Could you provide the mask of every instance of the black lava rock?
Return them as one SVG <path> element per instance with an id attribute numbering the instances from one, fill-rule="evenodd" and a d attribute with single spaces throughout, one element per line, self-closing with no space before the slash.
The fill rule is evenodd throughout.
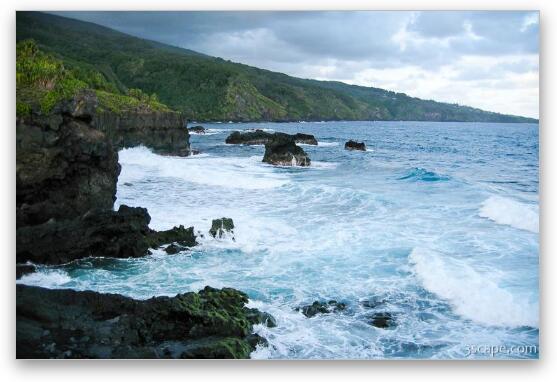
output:
<path id="1" fill-rule="evenodd" d="M 392 328 L 396 326 L 396 323 L 394 318 L 392 314 L 388 312 L 379 312 L 381 313 L 376 313 L 371 316 L 370 324 L 378 328 L 386 329 L 387 328 Z"/>
<path id="2" fill-rule="evenodd" d="M 314 301 L 311 305 L 307 305 L 300 307 L 296 308 L 297 311 L 301 311 L 305 316 L 309 318 L 313 317 L 318 314 L 323 314 L 342 311 L 346 309 L 346 304 L 338 302 L 334 300 L 330 300 L 332 301 L 326 302 Z"/>
<path id="3" fill-rule="evenodd" d="M 366 147 L 364 142 L 358 142 L 353 140 L 349 140 L 349 141 L 345 143 L 345 149 L 350 150 L 355 150 L 366 151 Z"/>
<path id="4" fill-rule="evenodd" d="M 264 344 L 266 340 L 252 334 L 253 324 L 264 323 L 265 314 L 245 307 L 248 299 L 244 293 L 230 288 L 217 289 L 206 287 L 198 293 L 191 292 L 170 297 L 155 297 L 148 300 L 136 300 L 116 294 L 103 294 L 90 291 L 54 290 L 23 285 L 16 285 L 16 357 L 20 358 L 248 358 L 257 344 Z"/>

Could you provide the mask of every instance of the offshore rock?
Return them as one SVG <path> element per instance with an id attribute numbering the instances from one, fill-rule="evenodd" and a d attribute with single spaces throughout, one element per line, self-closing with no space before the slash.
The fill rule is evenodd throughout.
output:
<path id="1" fill-rule="evenodd" d="M 349 150 L 353 150 L 366 151 L 366 147 L 364 142 L 358 142 L 353 140 L 349 140 L 349 141 L 345 143 L 345 149 Z"/>
<path id="2" fill-rule="evenodd" d="M 248 299 L 244 293 L 230 288 L 217 289 L 206 287 L 198 293 L 189 292 L 171 297 L 155 297 L 148 300 L 136 300 L 116 294 L 103 294 L 90 291 L 54 290 L 22 285 L 16 285 L 16 357 L 20 358 L 248 358 L 257 344 L 265 344 L 265 339 L 252 334 L 254 324 L 265 323 L 246 306 Z"/>
<path id="3" fill-rule="evenodd" d="M 303 149 L 295 144 L 294 137 L 290 135 L 281 133 L 276 133 L 271 141 L 265 144 L 265 153 L 262 161 L 268 163 L 275 165 L 290 166 L 310 166 L 310 159 Z"/>
<path id="4" fill-rule="evenodd" d="M 375 327 L 384 329 L 391 328 L 397 325 L 392 314 L 388 312 L 379 312 L 381 313 L 376 313 L 372 315 L 370 320 L 369 323 Z"/>
<path id="5" fill-rule="evenodd" d="M 346 304 L 332 300 L 328 302 L 322 302 L 315 300 L 311 305 L 307 305 L 300 307 L 296 308 L 296 311 L 301 311 L 306 317 L 310 318 L 315 316 L 318 314 L 323 314 L 337 312 L 342 311 L 346 309 Z"/>
<path id="6" fill-rule="evenodd" d="M 278 135 L 290 136 L 294 141 L 294 143 L 299 143 L 313 145 L 318 145 L 317 141 L 314 136 L 309 134 L 297 133 L 293 135 L 284 133 L 272 133 L 266 132 L 260 129 L 253 131 L 243 132 L 235 131 L 228 136 L 225 141 L 228 144 L 262 145 L 269 143 Z"/>
<path id="7" fill-rule="evenodd" d="M 189 132 L 191 133 L 203 135 L 207 132 L 203 126 L 197 125 L 199 126 L 195 126 L 188 128 Z"/>
<path id="8" fill-rule="evenodd" d="M 232 219 L 223 217 L 224 218 L 216 219 L 212 220 L 212 224 L 211 228 L 209 232 L 211 236 L 221 238 L 228 233 L 232 235 L 234 234 L 233 230 L 234 228 L 234 224 Z"/>

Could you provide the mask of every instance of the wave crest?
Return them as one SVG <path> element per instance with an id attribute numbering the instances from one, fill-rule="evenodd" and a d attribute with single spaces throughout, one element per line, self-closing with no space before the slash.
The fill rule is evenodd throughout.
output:
<path id="1" fill-rule="evenodd" d="M 492 196 L 483 202 L 478 215 L 481 217 L 487 218 L 499 224 L 505 225 L 509 225 L 516 228 L 529 231 L 536 233 L 539 233 L 539 216 L 536 206 L 522 203 L 509 198 L 497 196 Z"/>
<path id="2" fill-rule="evenodd" d="M 397 179 L 399 180 L 422 181 L 428 182 L 445 181 L 449 180 L 449 176 L 443 176 L 431 171 L 429 171 L 423 168 L 414 168 L 409 171 L 403 176 Z"/>

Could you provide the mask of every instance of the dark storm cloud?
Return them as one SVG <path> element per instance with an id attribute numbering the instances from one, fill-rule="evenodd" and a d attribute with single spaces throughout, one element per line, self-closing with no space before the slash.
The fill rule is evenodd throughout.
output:
<path id="1" fill-rule="evenodd" d="M 402 79 L 395 83 L 399 90 L 420 96 L 427 96 L 432 77 L 443 71 L 446 81 L 473 81 L 476 74 L 479 79 L 500 77 L 499 82 L 504 83 L 504 76 L 511 76 L 519 88 L 518 76 L 537 71 L 537 62 L 539 31 L 538 12 L 355 12 L 252 12 L 56 12 L 60 15 L 98 23 L 123 32 L 247 64 L 303 77 L 339 80 L 366 85 L 391 86 L 391 82 L 384 82 L 382 76 L 368 74 L 381 69 L 389 73 L 406 73 L 414 68 L 406 85 Z M 470 60 L 469 57 L 485 57 L 487 61 L 480 59 Z M 431 77 L 419 83 L 416 78 Z M 537 105 L 533 105 L 531 110 L 537 110 Z"/>

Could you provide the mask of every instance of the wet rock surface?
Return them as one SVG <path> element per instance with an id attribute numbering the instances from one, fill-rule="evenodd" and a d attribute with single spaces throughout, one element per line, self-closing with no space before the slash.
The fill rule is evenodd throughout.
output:
<path id="1" fill-rule="evenodd" d="M 212 220 L 212 224 L 211 228 L 209 232 L 211 236 L 221 238 L 228 234 L 232 235 L 234 239 L 233 234 L 234 224 L 232 219 L 223 217 L 224 218 L 216 219 Z"/>
<path id="2" fill-rule="evenodd" d="M 251 332 L 254 324 L 265 323 L 262 316 L 245 306 L 248 300 L 244 293 L 230 288 L 216 289 L 207 287 L 197 293 L 190 292 L 170 297 L 157 297 L 146 300 L 136 300 L 115 294 L 102 294 L 89 291 L 56 290 L 20 285 L 16 285 L 16 310 L 16 348 L 17 358 L 248 358 L 257 344 L 264 344 L 265 340 Z"/>
<path id="3" fill-rule="evenodd" d="M 349 140 L 349 141 L 345 143 L 345 149 L 349 150 L 353 150 L 366 151 L 366 147 L 364 142 L 358 142 L 353 140 Z"/>
<path id="4" fill-rule="evenodd" d="M 296 145 L 293 136 L 281 133 L 275 133 L 273 139 L 269 142 L 265 144 L 265 151 L 263 159 L 263 162 L 275 165 L 288 166 L 309 166 L 311 162 L 310 158 L 302 148 Z"/>
<path id="5" fill-rule="evenodd" d="M 297 311 L 301 311 L 306 317 L 310 318 L 315 316 L 319 314 L 333 313 L 342 311 L 346 309 L 346 304 L 332 300 L 327 302 L 315 301 L 312 304 L 303 306 L 296 308 Z"/>
<path id="6" fill-rule="evenodd" d="M 387 312 L 377 312 L 379 313 L 374 313 L 370 318 L 369 323 L 373 326 L 384 329 L 392 328 L 396 326 L 395 318 L 394 317 L 391 313 Z"/>

